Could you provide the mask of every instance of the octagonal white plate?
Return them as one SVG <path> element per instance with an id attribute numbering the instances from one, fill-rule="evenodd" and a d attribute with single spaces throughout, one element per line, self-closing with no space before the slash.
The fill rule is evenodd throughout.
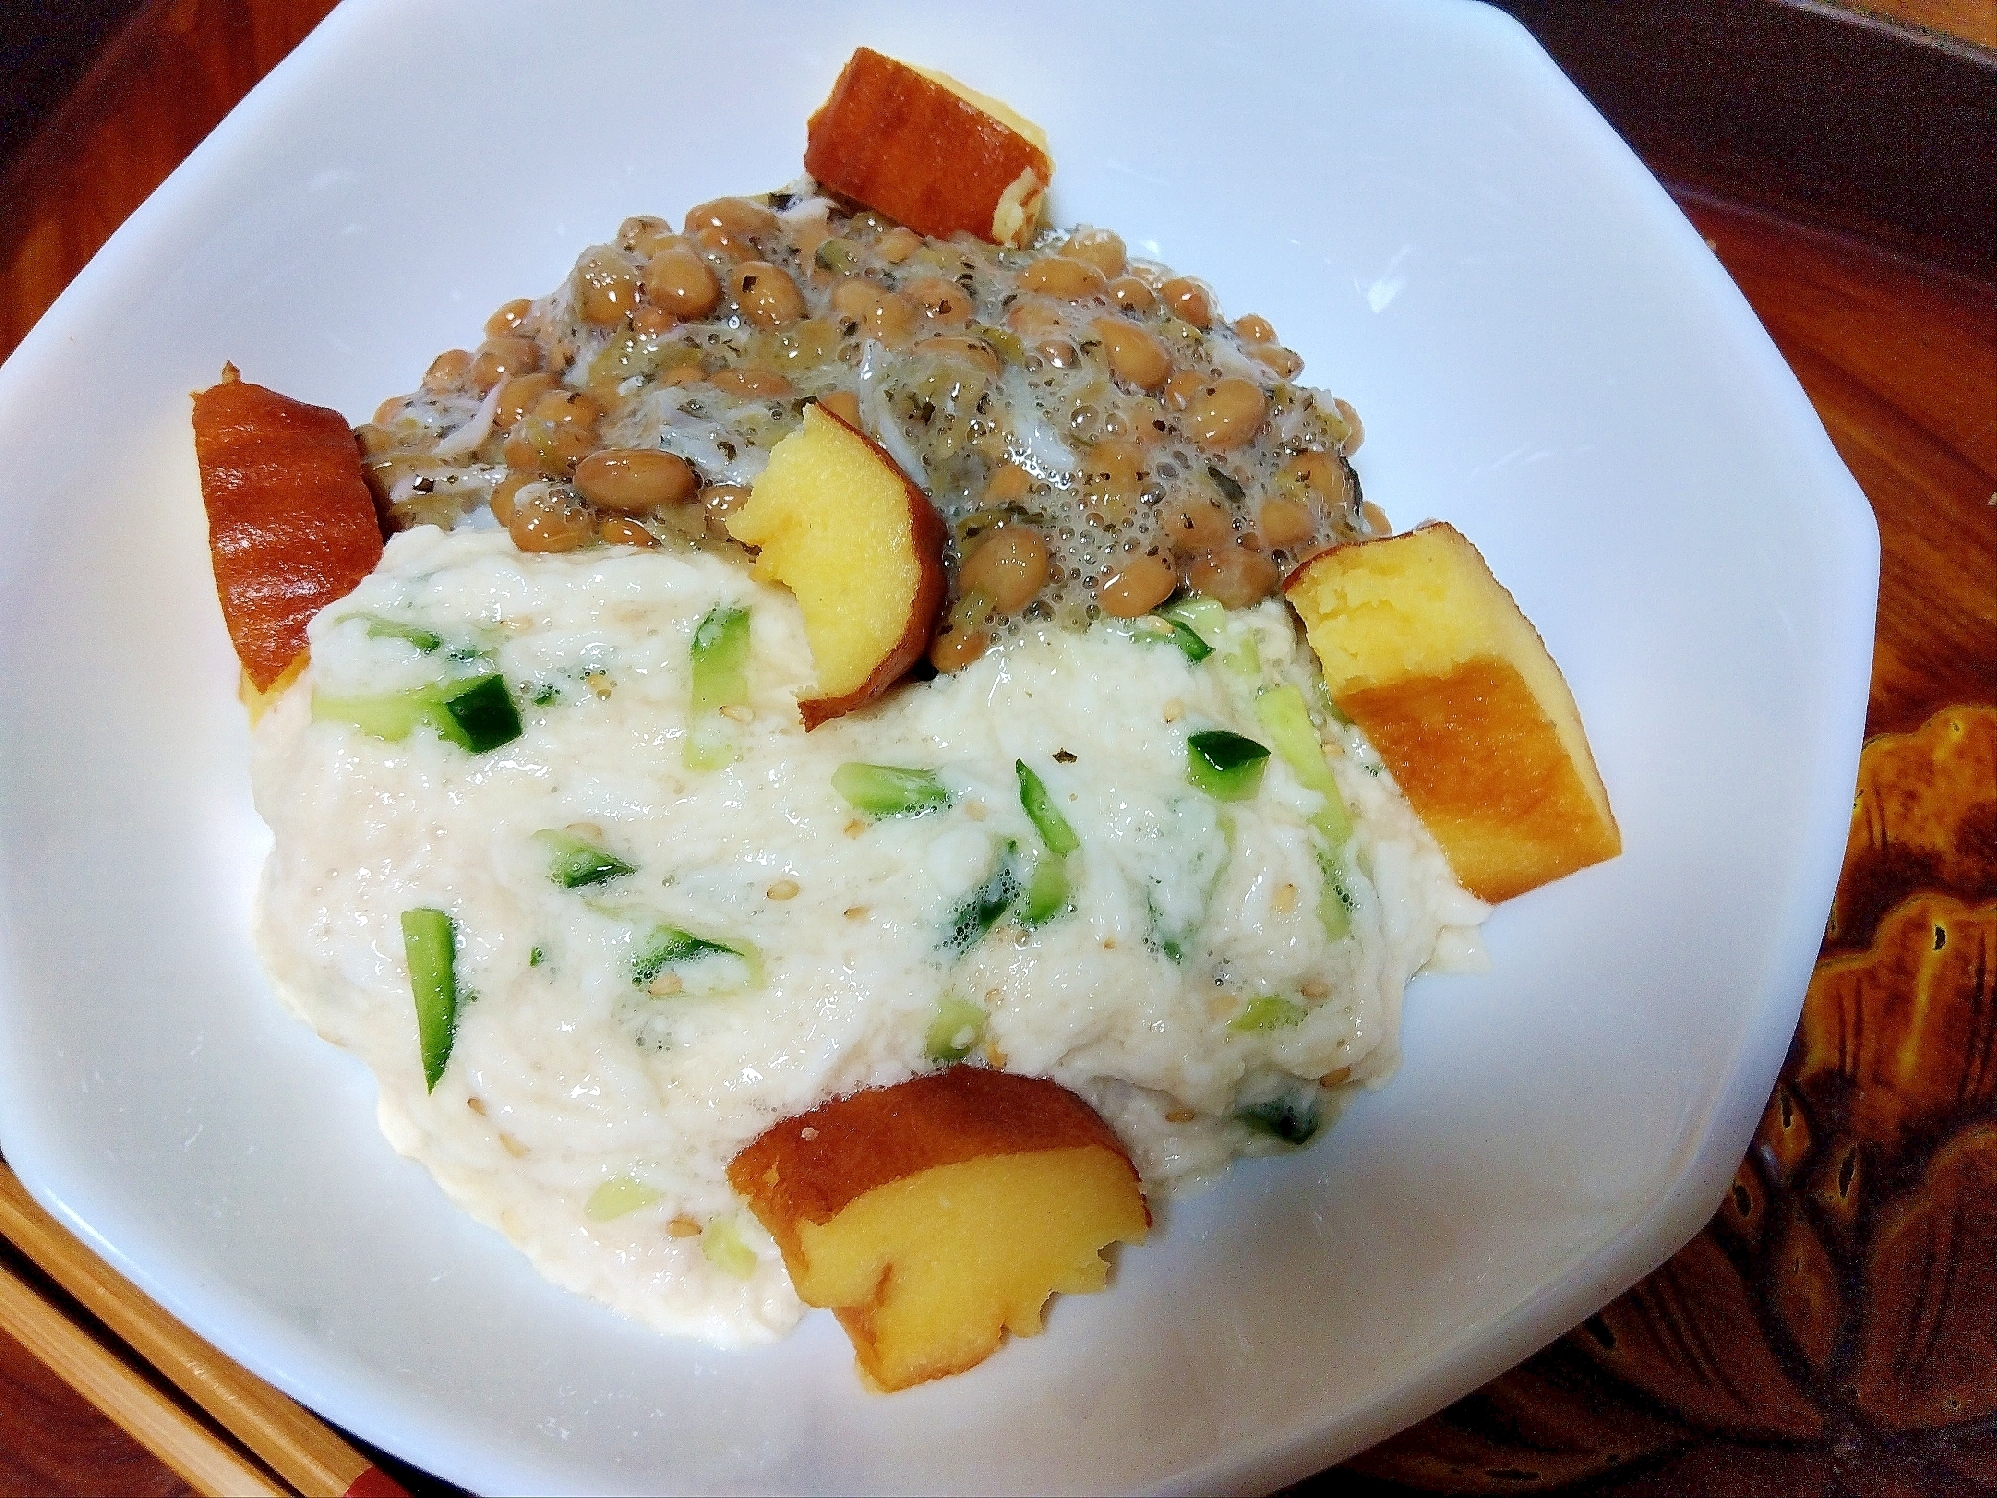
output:
<path id="1" fill-rule="evenodd" d="M 0 372 L 6 549 L 0 553 L 0 1145 L 36 1194 L 163 1303 L 244 1363 L 363 1436 L 479 1490 L 1249 1488 L 1301 1476 L 1442 1405 L 1571 1325 L 1662 1260 L 1703 1222 L 1737 1161 L 1788 1042 L 1839 862 L 1865 699 L 1878 552 L 1871 514 L 1746 303 L 1661 190 L 1520 29 L 1494 10 L 1443 0 L 1207 7 L 911 7 L 348 0 L 123 228 Z M 1625 856 L 1507 905 L 1490 923 L 1491 974 L 1416 982 L 1401 1073 L 1301 1156 L 1254 1164 L 1164 1213 L 1153 1243 L 1122 1255 L 1111 1293 L 1058 1302 L 1046 1331 L 960 1378 L 886 1398 L 863 1393 L 829 1316 L 775 1348 L 733 1355 L 656 1337 L 547 1285 L 380 1139 L 365 1071 L 279 1011 L 245 937 L 252 882 L 266 839 L 246 792 L 246 733 L 206 558 L 186 398 L 231 358 L 253 379 L 361 418 L 511 296 L 543 292 L 626 215 L 778 186 L 799 171 L 804 119 L 859 42 L 945 68 L 1045 123 L 1059 157 L 1056 216 L 1117 226 L 1137 249 L 1213 282 L 1229 312 L 1261 311 L 1368 423 L 1361 475 L 1396 521 L 1449 517 L 1476 541 L 1540 627 L 1573 684 L 1624 828 Z"/>

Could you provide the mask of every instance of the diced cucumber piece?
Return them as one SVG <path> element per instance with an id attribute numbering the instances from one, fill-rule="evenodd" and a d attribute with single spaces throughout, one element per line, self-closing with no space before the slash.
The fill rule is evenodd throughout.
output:
<path id="1" fill-rule="evenodd" d="M 1267 747 L 1228 730 L 1210 730 L 1191 734 L 1187 742 L 1188 776 L 1195 786 L 1220 801 L 1240 801 L 1250 799 L 1257 793 L 1270 751 Z"/>
<path id="2" fill-rule="evenodd" d="M 1168 602 L 1153 613 L 1171 629 L 1173 641 L 1191 663 L 1198 663 L 1214 653 L 1213 643 L 1224 626 L 1225 609 L 1215 600 L 1195 596 Z"/>
<path id="3" fill-rule="evenodd" d="M 1318 904 L 1318 913 L 1321 926 L 1328 940 L 1337 941 L 1351 934 L 1351 914 L 1355 902 L 1347 888 L 1340 864 L 1341 851 L 1337 849 L 1319 849 L 1318 857 L 1322 878 Z"/>
<path id="4" fill-rule="evenodd" d="M 445 716 L 438 726 L 443 736 L 474 754 L 482 754 L 519 738 L 523 728 L 515 706 L 501 676 L 495 673 L 438 688 L 439 698 Z"/>
<path id="5" fill-rule="evenodd" d="M 1217 650 L 1222 651 L 1221 663 L 1234 674 L 1249 680 L 1259 680 L 1262 668 L 1256 636 L 1252 628 L 1240 622 L 1230 622 L 1227 609 L 1217 600 L 1199 595 L 1190 595 L 1169 601 L 1153 612 L 1155 616 L 1191 633 L 1204 649 L 1194 652 L 1184 640 L 1180 642 L 1191 660 L 1198 661 Z"/>
<path id="6" fill-rule="evenodd" d="M 428 1091 L 433 1091 L 444 1071 L 454 1043 L 459 998 L 455 970 L 456 932 L 453 920 L 447 912 L 429 907 L 405 911 L 400 918 L 419 1031 L 419 1048 Z"/>
<path id="7" fill-rule="evenodd" d="M 944 952 L 960 956 L 977 944 L 1021 894 L 1017 843 L 1007 840 L 989 877 L 956 909 L 942 944 Z"/>
<path id="8" fill-rule="evenodd" d="M 437 708 L 427 688 L 418 691 L 358 697 L 330 697 L 315 689 L 312 700 L 312 716 L 315 721 L 344 723 L 369 736 L 391 742 L 401 742 L 417 727 L 425 725 L 435 727 Z"/>
<path id="9" fill-rule="evenodd" d="M 1029 928 L 1036 927 L 1073 910 L 1072 887 L 1066 869 L 1065 859 L 1052 853 L 1035 858 L 1016 911 L 1021 924 Z"/>
<path id="10" fill-rule="evenodd" d="M 739 1227 L 733 1219 L 724 1217 L 711 1220 L 701 1234 L 701 1250 L 708 1262 L 733 1277 L 746 1280 L 754 1275 L 758 1261 L 754 1252 L 742 1238 Z"/>
<path id="11" fill-rule="evenodd" d="M 1291 1027 L 1301 1023 L 1307 1016 L 1308 1011 L 1296 1001 L 1279 995 L 1259 995 L 1250 1001 L 1228 1027 L 1232 1031 L 1241 1033 L 1258 1032 Z"/>
<path id="12" fill-rule="evenodd" d="M 476 755 L 517 739 L 522 731 L 519 716 L 500 674 L 492 674 L 420 688 L 408 692 L 348 698 L 327 697 L 315 692 L 311 711 L 315 720 L 344 722 L 368 735 L 398 743 L 419 726 L 429 726 L 441 737 Z"/>
<path id="13" fill-rule="evenodd" d="M 1189 736 L 1189 741 L 1197 750 L 1203 762 L 1216 772 L 1230 774 L 1254 765 L 1260 765 L 1267 760 L 1271 752 L 1268 747 L 1229 730 L 1202 730 Z"/>
<path id="14" fill-rule="evenodd" d="M 585 1216 L 594 1222 L 607 1222 L 654 1204 L 661 1199 L 662 1193 L 640 1182 L 631 1176 L 625 1175 L 604 1181 L 591 1194 L 584 1206 Z"/>
<path id="15" fill-rule="evenodd" d="M 1147 919 L 1145 944 L 1178 965 L 1186 962 L 1210 913 L 1213 894 L 1231 859 L 1232 821 L 1211 798 L 1189 792 L 1174 797 L 1155 833 L 1126 841 L 1124 856 L 1140 855 L 1135 870 L 1143 882 Z"/>
<path id="16" fill-rule="evenodd" d="M 690 647 L 690 681 L 689 730 L 681 751 L 684 765 L 691 770 L 721 769 L 737 758 L 738 744 L 722 709 L 743 706 L 748 702 L 747 666 L 750 654 L 750 609 L 739 605 L 715 605 L 696 628 Z"/>
<path id="17" fill-rule="evenodd" d="M 1327 686 L 1321 678 L 1313 678 L 1309 702 L 1318 715 L 1343 728 L 1353 728 L 1353 721 L 1332 697 Z"/>
<path id="18" fill-rule="evenodd" d="M 1317 854 L 1323 879 L 1318 902 L 1319 919 L 1328 939 L 1336 941 L 1350 934 L 1352 899 L 1345 886 L 1340 866 L 1343 848 L 1353 833 L 1352 819 L 1336 783 L 1303 693 L 1293 685 L 1266 688 L 1255 699 L 1258 718 L 1277 750 L 1303 785 L 1321 794 L 1324 804 L 1311 820 L 1323 839 Z"/>
<path id="19" fill-rule="evenodd" d="M 584 839 L 566 831 L 542 830 L 533 834 L 534 840 L 550 850 L 549 878 L 563 888 L 572 889 L 594 885 L 634 872 L 634 866 Z"/>
<path id="20" fill-rule="evenodd" d="M 1325 805 L 1311 820 L 1334 850 L 1352 835 L 1351 819 L 1325 755 L 1322 740 L 1311 718 L 1303 693 L 1293 684 L 1268 688 L 1258 694 L 1255 703 L 1258 719 L 1280 755 L 1302 784 L 1324 797 Z"/>
<path id="21" fill-rule="evenodd" d="M 1280 993 L 1264 993 L 1253 998 L 1244 1005 L 1241 1013 L 1228 1022 L 1228 1030 L 1245 1035 L 1257 1031 L 1285 1031 L 1294 1025 L 1301 1025 L 1311 1012 L 1293 999 L 1284 999 Z"/>
<path id="22" fill-rule="evenodd" d="M 717 710 L 725 706 L 746 704 L 748 700 L 747 666 L 750 655 L 750 609 L 737 605 L 717 605 L 706 615 L 694 633 L 690 649 L 691 681 L 691 711 L 696 714 Z"/>
<path id="23" fill-rule="evenodd" d="M 633 981 L 641 984 L 650 981 L 666 966 L 715 954 L 739 954 L 728 945 L 695 936 L 683 929 L 661 925 L 654 930 L 643 948 L 634 956 L 632 964 Z"/>
<path id="24" fill-rule="evenodd" d="M 735 761 L 739 754 L 738 744 L 725 718 L 717 712 L 691 721 L 687 736 L 683 743 L 682 760 L 684 767 L 691 770 L 710 771 L 724 768 Z"/>
<path id="25" fill-rule="evenodd" d="M 1198 595 L 1190 595 L 1169 601 L 1154 612 L 1172 623 L 1180 624 L 1193 631 L 1210 647 L 1218 640 L 1225 626 L 1226 610 L 1218 600 Z"/>
<path id="26" fill-rule="evenodd" d="M 1314 1137 L 1323 1123 L 1318 1091 L 1315 1087 L 1300 1087 L 1278 1097 L 1237 1111 L 1235 1119 L 1251 1128 L 1294 1146 L 1301 1146 Z"/>
<path id="27" fill-rule="evenodd" d="M 1022 760 L 1016 760 L 1016 769 L 1021 805 L 1050 851 L 1062 858 L 1080 848 L 1079 838 L 1059 810 L 1055 807 L 1044 783 Z"/>
<path id="28" fill-rule="evenodd" d="M 366 634 L 369 639 L 390 638 L 403 640 L 422 653 L 432 653 L 441 648 L 442 638 L 435 632 L 413 625 L 374 616 L 365 616 L 369 620 Z"/>
<path id="29" fill-rule="evenodd" d="M 1189 662 L 1196 663 L 1214 653 L 1209 643 L 1188 625 L 1156 613 L 1131 621 L 1134 637 L 1146 644 L 1172 644 L 1184 654 Z"/>
<path id="30" fill-rule="evenodd" d="M 1258 682 L 1262 675 L 1262 666 L 1257 638 L 1251 630 L 1243 629 L 1234 645 L 1222 654 L 1222 664 L 1236 677 L 1247 682 Z"/>
<path id="31" fill-rule="evenodd" d="M 833 788 L 856 809 L 877 817 L 918 816 L 946 807 L 951 798 L 934 771 L 854 762 L 840 764 L 831 777 Z"/>
<path id="32" fill-rule="evenodd" d="M 1173 641 L 1190 662 L 1197 663 L 1205 659 L 1213 653 L 1212 647 L 1192 628 L 1177 621 L 1167 621 L 1173 633 Z"/>
<path id="33" fill-rule="evenodd" d="M 982 1037 L 987 1018 L 985 1011 L 974 1002 L 952 994 L 946 994 L 940 1001 L 936 1015 L 928 1027 L 925 1039 L 925 1053 L 931 1062 L 946 1065 L 963 1060 L 976 1046 Z"/>
<path id="34" fill-rule="evenodd" d="M 1147 923 L 1146 944 L 1161 953 L 1174 964 L 1183 964 L 1186 942 L 1191 933 L 1189 928 L 1176 927 L 1169 924 L 1154 898 L 1147 894 Z"/>
<path id="35" fill-rule="evenodd" d="M 669 968 L 685 982 L 689 991 L 703 994 L 726 992 L 756 986 L 762 982 L 761 953 L 747 941 L 729 943 L 702 937 L 675 926 L 657 925 L 634 954 L 631 963 L 632 982 L 639 987 L 651 986 Z"/>

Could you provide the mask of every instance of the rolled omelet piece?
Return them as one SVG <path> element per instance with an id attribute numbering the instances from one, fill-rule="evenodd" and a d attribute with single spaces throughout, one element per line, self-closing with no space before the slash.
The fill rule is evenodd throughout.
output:
<path id="1" fill-rule="evenodd" d="M 1086 1103 L 1052 1081 L 959 1065 L 888 1087 L 853 1093 L 771 1127 L 729 1165 L 729 1179 L 777 1242 L 801 1300 L 833 1309 L 852 1342 L 862 1371 L 875 1387 L 892 1391 L 967 1369 L 993 1353 L 1006 1333 L 1037 1334 L 1049 1296 L 1102 1289 L 1109 1269 L 1100 1252 L 1113 1241 L 1142 1242 L 1151 1222 L 1136 1171 L 1115 1135 Z"/>
<path id="2" fill-rule="evenodd" d="M 1285 584 L 1339 708 L 1363 730 L 1438 843 L 1464 887 L 1486 901 L 1499 902 L 1621 852 L 1621 837 L 1571 692 L 1537 632 L 1470 542 L 1447 523 L 1429 523 L 1401 535 L 1332 548 L 1301 565 Z"/>

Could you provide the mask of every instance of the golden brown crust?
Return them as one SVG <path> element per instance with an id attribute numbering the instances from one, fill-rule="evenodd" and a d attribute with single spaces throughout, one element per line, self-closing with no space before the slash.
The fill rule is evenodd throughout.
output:
<path id="1" fill-rule="evenodd" d="M 251 680 L 246 670 L 240 675 L 238 695 L 248 713 L 250 722 L 253 727 L 269 709 L 275 705 L 304 672 L 310 663 L 309 650 L 301 650 L 267 688 L 259 689 Z"/>
<path id="2" fill-rule="evenodd" d="M 1050 1295 L 1101 1289 L 1109 1271 L 1101 1252 L 1111 1241 L 1143 1242 L 1151 1222 L 1138 1174 L 1113 1133 L 1085 1102 L 1050 1081 L 961 1065 L 889 1087 L 857 1092 L 775 1125 L 730 1164 L 729 1180 L 777 1242 L 796 1290 L 805 1303 L 832 1309 L 854 1344 L 856 1359 L 871 1388 L 894 1390 L 967 1369 L 994 1352 L 1006 1336 L 1037 1333 Z"/>
<path id="3" fill-rule="evenodd" d="M 1053 1081 L 960 1064 L 889 1087 L 858 1091 L 776 1124 L 739 1153 L 728 1169 L 729 1180 L 782 1243 L 776 1224 L 826 1223 L 863 1193 L 928 1169 L 980 1158 L 1090 1146 L 1107 1149 L 1129 1162 L 1114 1133 L 1086 1103 Z"/>
<path id="4" fill-rule="evenodd" d="M 375 507 L 362 475 L 361 454 L 344 416 L 236 379 L 230 367 L 221 383 L 194 395 L 194 435 L 218 594 L 230 635 L 246 673 L 259 692 L 268 690 L 306 646 L 306 625 L 321 608 L 350 592 L 379 563 L 384 543 Z"/>
<path id="5" fill-rule="evenodd" d="M 1285 592 L 1302 617 L 1335 703 L 1361 728 L 1441 847 L 1460 883 L 1482 899 L 1499 902 L 1621 852 L 1621 838 L 1570 692 L 1537 633 L 1470 543 L 1447 524 L 1430 524 L 1398 536 L 1338 546 L 1301 564 L 1285 582 Z"/>
<path id="6" fill-rule="evenodd" d="M 1614 856 L 1621 849 L 1613 822 L 1603 823 L 1574 764 L 1516 667 L 1507 661 L 1480 657 L 1439 678 L 1414 679 L 1346 694 L 1338 705 L 1361 727 L 1447 855 L 1460 883 L 1483 900 L 1501 902 L 1573 869 Z"/>
<path id="7" fill-rule="evenodd" d="M 1050 180 L 1053 166 L 1045 151 L 998 119 L 914 68 L 862 47 L 847 62 L 824 105 L 809 119 L 805 168 L 822 186 L 888 215 L 918 233 L 943 238 L 963 231 L 990 242 L 999 205 L 1025 172 L 1033 173 L 1042 187 Z"/>

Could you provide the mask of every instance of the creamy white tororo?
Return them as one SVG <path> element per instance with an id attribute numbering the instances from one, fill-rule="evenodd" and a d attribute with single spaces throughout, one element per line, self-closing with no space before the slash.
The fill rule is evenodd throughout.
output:
<path id="1" fill-rule="evenodd" d="M 1269 745 L 1257 694 L 1287 685 L 1312 694 L 1311 659 L 1280 602 L 1224 616 L 1214 652 L 1199 661 L 1143 623 L 1020 635 L 957 674 L 902 686 L 876 707 L 804 732 L 794 704 L 812 689 L 811 660 L 794 602 L 713 553 L 607 549 L 529 556 L 498 531 L 419 528 L 394 537 L 378 572 L 311 626 L 311 671 L 256 727 L 256 799 L 275 836 L 257 923 L 264 962 L 289 1005 L 377 1074 L 382 1128 L 470 1213 L 505 1232 L 547 1276 L 662 1330 L 733 1346 L 779 1336 L 801 1313 L 774 1247 L 727 1187 L 726 1162 L 768 1125 L 851 1089 L 895 1082 L 955 1054 L 1058 1080 L 1092 1101 L 1117 1130 L 1155 1193 L 1211 1177 L 1235 1155 L 1277 1149 L 1299 1114 L 1331 1113 L 1340 1088 L 1383 1079 L 1393 1069 L 1402 990 L 1423 964 L 1472 952 L 1485 907 L 1458 888 L 1434 844 L 1352 731 L 1322 722 L 1331 769 L 1356 834 L 1328 850 L 1324 798 L 1272 753 L 1251 796 L 1221 801 L 1188 777 L 1188 737 L 1223 730 Z M 421 727 L 392 743 L 314 709 L 498 672 L 519 709 L 521 736 L 478 755 Z M 460 1004 L 455 1041 L 435 1089 L 427 1090 L 399 921 L 411 909 L 446 910 L 457 927 Z M 747 697 L 688 755 L 693 632 L 721 604 L 750 610 Z M 850 762 L 932 771 L 948 802 L 921 815 L 871 816 L 835 789 L 835 772 Z M 1067 888 L 1035 913 L 1026 894 L 1038 867 L 1057 857 L 1022 803 L 1023 763 L 1080 843 L 1060 864 Z M 647 962 L 661 929 L 708 942 L 693 962 Z M 550 872 L 578 843 L 612 858 L 572 887 Z"/>

